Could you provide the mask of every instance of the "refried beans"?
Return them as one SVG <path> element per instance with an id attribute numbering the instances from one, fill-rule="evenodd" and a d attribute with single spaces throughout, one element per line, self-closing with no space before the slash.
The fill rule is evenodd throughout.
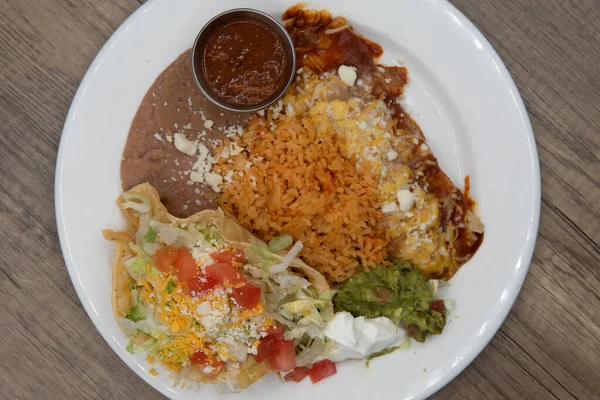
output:
<path id="1" fill-rule="evenodd" d="M 218 196 L 207 184 L 190 181 L 189 174 L 197 158 L 177 150 L 173 143 L 176 136 L 183 136 L 190 141 L 196 141 L 210 149 L 214 149 L 219 140 L 223 140 L 227 129 L 238 126 L 244 126 L 250 116 L 231 112 L 224 110 L 207 100 L 201 93 L 193 79 L 190 60 L 190 50 L 182 54 L 159 75 L 144 97 L 133 119 L 125 146 L 121 164 L 121 181 L 124 192 L 140 183 L 148 182 L 156 188 L 169 212 L 178 217 L 186 217 L 200 211 L 217 208 Z"/>

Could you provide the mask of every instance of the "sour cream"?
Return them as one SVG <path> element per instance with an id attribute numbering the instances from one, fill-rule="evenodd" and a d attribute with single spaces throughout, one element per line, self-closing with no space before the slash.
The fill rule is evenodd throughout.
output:
<path id="1" fill-rule="evenodd" d="M 335 343 L 326 357 L 332 361 L 337 362 L 349 359 L 360 359 L 365 358 L 372 354 L 388 348 L 400 346 L 404 341 L 407 334 L 391 320 L 384 317 L 380 317 L 372 319 L 365 319 L 363 316 L 355 318 L 349 312 L 341 312 L 335 314 L 334 318 L 328 323 L 324 331 L 324 335 Z"/>

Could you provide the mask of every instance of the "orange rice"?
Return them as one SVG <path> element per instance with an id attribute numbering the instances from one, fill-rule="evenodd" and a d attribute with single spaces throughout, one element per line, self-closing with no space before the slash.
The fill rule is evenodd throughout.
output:
<path id="1" fill-rule="evenodd" d="M 273 130 L 267 129 L 265 119 L 254 118 L 236 144 L 248 150 L 220 161 L 214 168 L 222 175 L 229 176 L 224 183 L 220 206 L 237 217 L 241 224 L 263 239 L 268 240 L 285 232 L 305 244 L 300 256 L 308 263 L 325 275 L 330 282 L 340 282 L 360 271 L 360 267 L 369 268 L 384 261 L 385 249 L 389 241 L 384 225 L 377 221 L 382 217 L 377 180 L 371 176 L 358 174 L 353 163 L 342 156 L 341 145 L 334 134 L 326 132 L 318 135 L 308 121 L 282 115 Z"/>

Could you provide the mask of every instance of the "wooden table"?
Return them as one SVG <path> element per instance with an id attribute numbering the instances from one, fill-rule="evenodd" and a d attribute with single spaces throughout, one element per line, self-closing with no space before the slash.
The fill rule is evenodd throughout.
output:
<path id="1" fill-rule="evenodd" d="M 587 399 L 600 398 L 600 6 L 597 0 L 559 1 L 523 0 L 460 0 L 452 2 L 483 31 L 508 66 L 527 105 L 538 145 L 542 174 L 542 214 L 535 256 L 522 292 L 504 325 L 481 355 L 455 380 L 433 397 L 437 399 Z M 0 399 L 158 399 L 162 397 L 127 368 L 103 341 L 81 306 L 66 271 L 57 238 L 53 200 L 53 184 L 56 153 L 67 110 L 82 77 L 96 53 L 118 26 L 145 1 L 131 0 L 0 0 L 0 167 L 1 197 L 0 213 Z"/>

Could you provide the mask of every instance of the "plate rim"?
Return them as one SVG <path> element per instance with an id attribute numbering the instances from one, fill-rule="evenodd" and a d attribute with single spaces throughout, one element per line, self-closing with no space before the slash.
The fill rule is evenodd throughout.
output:
<path id="1" fill-rule="evenodd" d="M 460 20 L 470 33 L 478 39 L 499 68 L 499 72 L 512 96 L 521 121 L 527 132 L 528 153 L 534 179 L 532 219 L 528 227 L 527 237 L 532 237 L 524 250 L 522 259 L 524 268 L 519 268 L 511 284 L 513 292 L 493 318 L 499 321 L 498 326 L 488 330 L 480 342 L 455 366 L 439 380 L 421 392 L 418 396 L 429 397 L 447 385 L 468 367 L 486 347 L 504 323 L 522 289 L 533 257 L 538 235 L 541 206 L 541 180 L 539 159 L 535 137 L 526 106 L 510 72 L 495 49 L 479 29 L 459 10 L 447 0 L 425 0 L 434 3 Z M 116 342 L 107 339 L 113 335 L 104 329 L 93 312 L 93 306 L 80 281 L 79 274 L 71 257 L 63 209 L 62 177 L 64 154 L 72 130 L 71 126 L 79 108 L 82 99 L 96 72 L 115 43 L 119 41 L 124 32 L 150 8 L 161 0 L 150 0 L 137 9 L 118 27 L 104 44 L 94 58 L 81 81 L 69 108 L 62 131 L 57 154 L 54 184 L 54 198 L 57 229 L 61 250 L 70 279 L 84 309 L 102 338 L 125 365 L 153 389 L 170 398 L 174 398 L 173 393 L 164 385 L 157 385 L 152 382 L 149 374 L 139 374 L 138 365 L 131 357 L 125 358 L 121 356 Z"/>

